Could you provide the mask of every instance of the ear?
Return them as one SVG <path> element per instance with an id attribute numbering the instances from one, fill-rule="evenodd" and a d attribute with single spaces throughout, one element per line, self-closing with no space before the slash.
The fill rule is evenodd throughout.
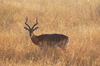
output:
<path id="1" fill-rule="evenodd" d="M 30 30 L 26 27 L 23 27 L 27 30 Z"/>
<path id="2" fill-rule="evenodd" d="M 33 28 L 33 32 L 35 29 L 36 31 L 38 27 L 37 26 L 34 30 Z"/>

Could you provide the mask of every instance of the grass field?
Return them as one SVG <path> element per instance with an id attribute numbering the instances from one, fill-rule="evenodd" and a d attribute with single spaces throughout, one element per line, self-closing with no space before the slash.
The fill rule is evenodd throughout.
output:
<path id="1" fill-rule="evenodd" d="M 0 0 L 0 66 L 100 66 L 100 0 Z M 28 31 L 27 31 L 23 28 L 27 25 L 23 24 L 25 23 L 25 18 L 28 17 L 28 22 L 30 26 L 34 26 L 32 25 L 36 23 L 36 17 L 38 17 L 38 22 L 40 23 L 36 26 L 40 27 L 33 33 L 36 35 L 46 34 L 50 34 L 54 33 L 63 34 L 69 37 L 69 44 L 67 47 L 66 53 L 64 53 L 61 49 L 57 48 L 50 48 L 46 49 L 45 47 L 41 50 L 39 47 L 32 43 Z"/>

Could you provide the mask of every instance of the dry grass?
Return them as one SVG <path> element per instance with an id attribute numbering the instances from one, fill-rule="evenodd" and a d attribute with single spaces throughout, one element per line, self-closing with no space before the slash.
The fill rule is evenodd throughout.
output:
<path id="1" fill-rule="evenodd" d="M 100 34 L 99 36 L 100 30 L 100 6 L 100 1 L 98 0 L 57 0 L 59 1 L 53 0 L 9 0 L 0 0 L 0 66 L 100 66 Z M 37 15 L 39 23 L 38 26 L 40 28 L 36 31 L 35 32 L 36 35 L 45 34 L 60 33 L 69 36 L 69 44 L 67 48 L 67 53 L 64 53 L 62 50 L 58 49 L 54 49 L 50 48 L 46 49 L 45 47 L 40 50 L 40 48 L 33 44 L 29 36 L 28 31 L 24 30 L 24 28 L 25 24 L 24 24 L 26 16 L 28 16 L 29 20 L 28 22 L 30 25 L 31 27 L 35 22 L 35 18 Z"/>

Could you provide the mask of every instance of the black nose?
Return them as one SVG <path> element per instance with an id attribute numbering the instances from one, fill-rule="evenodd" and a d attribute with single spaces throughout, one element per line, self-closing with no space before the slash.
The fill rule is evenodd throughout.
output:
<path id="1" fill-rule="evenodd" d="M 30 32 L 30 37 L 32 37 L 32 34 Z"/>

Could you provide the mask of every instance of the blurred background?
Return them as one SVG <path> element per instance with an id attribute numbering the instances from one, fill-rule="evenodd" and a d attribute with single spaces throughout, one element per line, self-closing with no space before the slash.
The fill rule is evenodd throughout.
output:
<path id="1" fill-rule="evenodd" d="M 0 66 L 98 66 L 100 65 L 99 61 L 100 63 L 100 34 L 99 36 L 100 30 L 100 0 L 0 0 Z M 48 34 L 56 33 L 59 34 L 63 34 L 69 37 L 69 44 L 67 47 L 67 53 L 64 53 L 62 50 L 58 49 L 54 49 L 50 48 L 46 49 L 45 47 L 40 50 L 40 48 L 33 43 L 32 42 L 29 35 L 29 32 L 24 29 L 25 25 L 26 17 L 28 17 L 28 24 L 32 27 L 36 22 L 36 16 L 38 19 L 39 24 L 36 26 L 40 27 L 34 33 L 35 35 Z"/>

